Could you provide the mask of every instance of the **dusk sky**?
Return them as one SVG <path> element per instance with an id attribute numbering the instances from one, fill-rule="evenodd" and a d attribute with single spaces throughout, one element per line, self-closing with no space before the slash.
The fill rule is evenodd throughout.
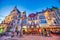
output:
<path id="1" fill-rule="evenodd" d="M 38 12 L 42 10 L 42 9 L 46 9 L 47 7 L 50 8 L 53 6 L 55 6 L 59 8 L 60 8 L 60 0 L 0 0 L 0 22 L 6 17 L 4 16 L 8 16 L 11 11 L 13 10 L 14 6 L 18 6 L 16 7 L 20 10 L 18 11 L 26 11 L 26 13 L 27 15 L 33 12 L 36 13 L 34 12 Z"/>

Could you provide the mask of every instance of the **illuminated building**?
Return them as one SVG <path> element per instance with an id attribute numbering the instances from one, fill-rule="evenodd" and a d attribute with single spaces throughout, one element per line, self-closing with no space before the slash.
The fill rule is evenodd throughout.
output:
<path id="1" fill-rule="evenodd" d="M 27 28 L 32 28 L 36 27 L 37 23 L 37 15 L 33 13 L 29 15 L 28 18 L 28 26 L 31 26 L 29 27 Z"/>
<path id="2" fill-rule="evenodd" d="M 37 16 L 38 14 L 37 19 L 40 27 L 45 27 L 47 25 L 47 21 L 44 14 L 44 11 L 40 12 L 37 12 Z"/>
<path id="3" fill-rule="evenodd" d="M 18 30 L 22 29 L 23 30 L 27 31 L 29 29 L 33 30 L 32 29 L 34 30 L 39 29 L 42 27 L 46 27 L 52 25 L 60 25 L 60 10 L 56 10 L 56 8 L 50 8 L 52 9 L 48 8 L 45 10 L 40 12 L 32 13 L 27 16 L 26 17 L 26 12 L 24 11 L 25 12 L 20 12 L 15 6 L 14 8 L 10 13 L 9 15 L 5 17 L 5 18 L 2 22 L 2 24 L 7 24 L 8 28 L 9 26 L 13 28 L 11 29 L 16 29 L 17 26 Z"/>
<path id="4" fill-rule="evenodd" d="M 54 22 L 55 25 L 60 25 L 60 10 L 57 10 L 53 12 L 55 13 L 54 16 L 55 19 Z"/>
<path id="5" fill-rule="evenodd" d="M 25 10 L 24 12 L 21 12 L 21 26 L 23 31 L 27 31 L 27 18 Z"/>

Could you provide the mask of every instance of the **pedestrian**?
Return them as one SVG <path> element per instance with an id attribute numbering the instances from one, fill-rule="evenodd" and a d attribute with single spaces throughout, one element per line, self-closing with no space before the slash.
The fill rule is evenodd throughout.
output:
<path id="1" fill-rule="evenodd" d="M 43 37 L 43 30 L 41 28 L 41 34 Z"/>
<path id="2" fill-rule="evenodd" d="M 15 28 L 12 28 L 11 31 L 11 37 L 14 37 L 15 32 Z"/>
<path id="3" fill-rule="evenodd" d="M 15 31 L 17 35 L 15 36 L 18 36 L 19 32 L 18 33 L 18 28 L 17 26 Z"/>
<path id="4" fill-rule="evenodd" d="M 21 26 L 18 26 L 18 33 L 20 37 L 23 35 L 22 29 Z"/>
<path id="5" fill-rule="evenodd" d="M 50 30 L 47 30 L 47 36 L 52 36 L 49 34 L 51 34 Z"/>
<path id="6" fill-rule="evenodd" d="M 47 36 L 47 34 L 46 29 L 43 29 L 43 36 Z"/>

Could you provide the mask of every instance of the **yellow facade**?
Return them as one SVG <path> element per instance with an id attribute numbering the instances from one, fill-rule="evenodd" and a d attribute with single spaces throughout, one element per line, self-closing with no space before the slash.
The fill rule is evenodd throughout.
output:
<path id="1" fill-rule="evenodd" d="M 0 27 L 2 29 L 4 29 L 4 33 L 7 29 L 7 25 L 3 24 L 1 24 Z"/>

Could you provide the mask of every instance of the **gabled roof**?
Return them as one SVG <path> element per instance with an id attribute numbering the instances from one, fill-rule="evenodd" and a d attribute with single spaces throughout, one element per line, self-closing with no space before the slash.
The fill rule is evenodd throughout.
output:
<path id="1" fill-rule="evenodd" d="M 32 13 L 27 17 L 35 17 L 37 15 L 33 13 Z"/>
<path id="2" fill-rule="evenodd" d="M 17 9 L 16 5 L 13 10 L 11 12 L 17 11 L 19 13 L 21 12 Z"/>

